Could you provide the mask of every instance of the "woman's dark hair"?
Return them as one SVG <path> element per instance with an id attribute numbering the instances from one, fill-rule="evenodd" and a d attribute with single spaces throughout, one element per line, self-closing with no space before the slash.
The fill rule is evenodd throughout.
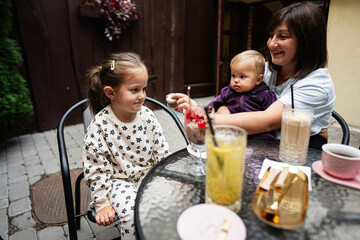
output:
<path id="1" fill-rule="evenodd" d="M 298 61 L 294 72 L 290 74 L 289 78 L 295 78 L 300 79 L 317 69 L 325 67 L 327 63 L 326 26 L 325 19 L 321 10 L 317 5 L 309 2 L 303 2 L 299 3 L 295 3 L 281 9 L 272 16 L 268 23 L 267 28 L 268 33 L 272 32 L 284 21 L 289 29 L 290 33 L 295 35 L 298 42 L 297 55 Z M 273 64 L 270 56 L 269 63 L 269 67 L 271 71 L 280 70 L 280 66 Z"/>
<path id="2" fill-rule="evenodd" d="M 138 54 L 130 52 L 125 52 L 119 53 L 110 54 L 101 65 L 94 67 L 88 71 L 87 76 L 89 84 L 88 95 L 88 104 L 92 113 L 95 114 L 102 110 L 105 107 L 110 104 L 110 99 L 105 95 L 104 90 L 104 86 L 109 86 L 115 89 L 119 87 L 122 82 L 133 74 L 137 73 L 139 70 L 143 71 L 147 71 L 146 67 L 144 63 Z"/>

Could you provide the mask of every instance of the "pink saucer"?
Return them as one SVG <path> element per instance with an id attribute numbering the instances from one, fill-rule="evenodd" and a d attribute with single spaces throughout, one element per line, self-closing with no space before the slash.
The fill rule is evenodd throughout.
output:
<path id="1" fill-rule="evenodd" d="M 360 190 L 360 174 L 357 175 L 354 179 L 348 180 L 339 179 L 332 176 L 326 173 L 323 169 L 322 161 L 320 160 L 315 162 L 312 165 L 313 170 L 320 175 L 320 176 L 329 181 L 337 184 L 353 188 L 359 190 Z"/>
<path id="2" fill-rule="evenodd" d="M 229 220 L 231 223 L 226 239 L 229 240 L 242 240 L 246 238 L 246 228 L 243 222 L 239 216 L 232 211 L 224 207 L 213 204 L 199 204 L 191 207 L 185 210 L 180 216 L 177 222 L 177 230 L 181 240 L 194 240 L 192 239 L 200 240 L 207 240 L 216 239 L 221 231 L 224 220 Z"/>

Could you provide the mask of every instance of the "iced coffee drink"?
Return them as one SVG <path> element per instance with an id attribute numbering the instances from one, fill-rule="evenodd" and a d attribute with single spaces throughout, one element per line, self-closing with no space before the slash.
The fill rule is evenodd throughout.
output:
<path id="1" fill-rule="evenodd" d="M 305 109 L 292 108 L 288 105 L 285 105 L 282 116 L 281 135 L 280 146 L 280 150 L 279 157 L 281 161 L 294 165 L 302 165 L 306 163 L 306 159 L 308 148 L 310 136 L 310 131 L 312 123 L 313 113 L 313 108 Z"/>

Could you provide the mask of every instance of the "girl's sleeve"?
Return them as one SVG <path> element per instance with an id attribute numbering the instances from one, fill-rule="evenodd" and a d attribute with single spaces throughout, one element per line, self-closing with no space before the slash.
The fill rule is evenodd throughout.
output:
<path id="1" fill-rule="evenodd" d="M 95 131 L 90 128 L 95 126 L 93 125 L 87 129 L 88 131 L 84 139 L 83 160 L 84 175 L 85 183 L 90 187 L 91 193 L 91 207 L 97 211 L 106 206 L 111 205 L 109 200 L 111 189 L 111 177 L 113 173 L 113 168 L 111 163 L 109 151 L 107 147 L 107 144 L 102 135 L 100 128 L 95 128 Z"/>
<path id="2" fill-rule="evenodd" d="M 169 150 L 169 146 L 167 141 L 163 133 L 161 125 L 160 125 L 155 116 L 154 117 L 153 124 L 154 142 L 154 146 L 153 153 L 155 164 L 159 162 L 170 153 Z"/>

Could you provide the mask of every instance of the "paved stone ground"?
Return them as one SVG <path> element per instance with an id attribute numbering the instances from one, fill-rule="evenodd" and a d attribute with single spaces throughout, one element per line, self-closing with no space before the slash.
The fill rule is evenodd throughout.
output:
<path id="1" fill-rule="evenodd" d="M 6 145 L 0 148 L 0 235 L 2 239 L 7 240 L 27 239 L 28 240 L 39 240 L 68 239 L 68 225 L 60 226 L 46 227 L 36 222 L 32 215 L 32 209 L 30 195 L 30 186 L 40 180 L 42 176 L 52 174 L 60 171 L 56 134 L 56 129 L 44 132 L 25 135 L 14 138 L 8 141 Z M 65 132 L 71 169 L 81 168 L 81 147 L 84 130 L 82 124 L 65 127 Z M 84 218 L 81 221 L 81 228 L 78 232 L 79 239 L 112 239 L 119 236 L 119 229 L 116 223 L 108 227 L 100 227 Z M 169 122 L 160 112 L 157 116 L 164 129 L 165 134 L 170 144 L 171 150 L 173 152 L 186 146 L 185 142 L 182 138 L 179 132 L 173 131 L 177 127 Z M 341 130 L 338 124 L 333 121 L 329 130 L 330 136 L 329 142 L 340 142 L 341 136 Z M 350 127 L 351 135 L 350 145 L 359 148 L 360 144 L 360 127 Z M 198 99 L 199 104 L 205 105 L 213 98 L 211 97 Z M 178 115 L 182 122 L 183 118 L 182 115 Z"/>

